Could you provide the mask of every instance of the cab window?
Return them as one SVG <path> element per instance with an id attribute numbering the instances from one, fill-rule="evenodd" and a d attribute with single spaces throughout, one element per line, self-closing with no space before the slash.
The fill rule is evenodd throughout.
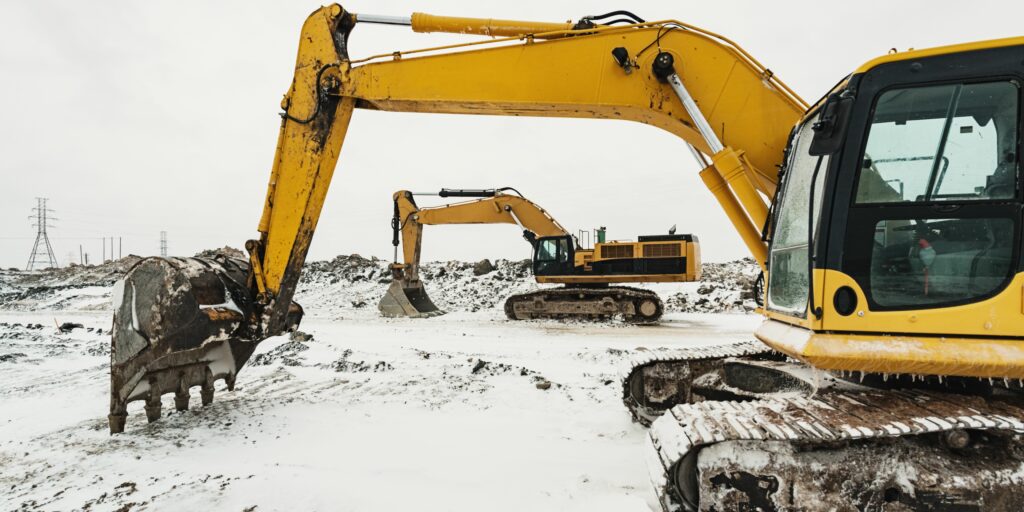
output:
<path id="1" fill-rule="evenodd" d="M 936 307 L 980 300 L 1001 290 L 1016 269 L 1021 207 L 1018 192 L 1018 168 L 1019 86 L 1014 80 L 910 87 L 888 90 L 877 96 L 863 154 L 844 247 L 843 271 L 857 279 L 875 309 L 905 309 L 925 306 Z"/>
<path id="2" fill-rule="evenodd" d="M 556 261 L 558 256 L 558 240 L 554 239 L 547 239 L 540 242 L 538 249 L 537 261 Z"/>
<path id="3" fill-rule="evenodd" d="M 773 310 L 801 317 L 805 317 L 809 296 L 809 224 L 811 220 L 810 202 L 812 179 L 814 180 L 814 221 L 816 230 L 821 204 L 824 180 L 830 157 L 811 156 L 808 151 L 813 135 L 814 116 L 803 124 L 794 138 L 783 181 L 779 208 L 776 218 L 769 259 L 768 307 Z"/>
<path id="4" fill-rule="evenodd" d="M 1014 197 L 1016 180 L 1017 108 L 1018 87 L 1014 82 L 1005 81 L 974 84 L 956 84 L 896 89 L 882 93 L 877 100 L 863 158 L 856 196 L 856 203 L 925 202 L 943 202 L 969 200 L 1006 199 Z"/>

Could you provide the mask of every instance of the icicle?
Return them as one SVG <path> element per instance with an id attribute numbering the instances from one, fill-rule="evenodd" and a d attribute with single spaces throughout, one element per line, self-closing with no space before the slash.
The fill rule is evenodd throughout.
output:
<path id="1" fill-rule="evenodd" d="M 864 371 L 860 371 L 860 379 L 859 379 L 861 383 L 863 383 L 865 375 L 865 373 Z"/>

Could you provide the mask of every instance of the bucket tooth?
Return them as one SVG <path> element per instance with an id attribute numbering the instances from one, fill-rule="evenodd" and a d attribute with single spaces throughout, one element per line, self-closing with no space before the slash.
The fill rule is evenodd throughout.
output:
<path id="1" fill-rule="evenodd" d="M 208 406 L 213 402 L 214 396 L 214 379 L 211 371 L 207 367 L 206 376 L 201 388 L 201 400 L 203 406 Z"/>
<path id="2" fill-rule="evenodd" d="M 190 395 L 189 394 L 189 388 L 184 379 L 184 374 L 182 374 L 182 378 L 179 382 L 179 386 L 175 395 L 175 407 L 176 411 L 187 411 L 189 408 Z"/>
<path id="3" fill-rule="evenodd" d="M 112 413 L 108 415 L 108 423 L 111 434 L 123 433 L 127 417 L 127 413 L 117 414 Z"/>
<path id="4" fill-rule="evenodd" d="M 399 279 L 394 279 L 379 303 L 378 308 L 382 315 L 386 317 L 403 317 L 418 318 L 436 316 L 446 313 L 431 301 L 421 281 L 412 283 Z"/>
<path id="5" fill-rule="evenodd" d="M 154 378 L 149 380 L 150 386 L 149 396 L 146 401 L 145 410 L 148 422 L 152 423 L 161 417 L 161 395 L 156 384 L 156 379 Z"/>
<path id="6" fill-rule="evenodd" d="M 214 390 L 212 386 L 208 387 L 204 386 L 201 390 L 201 401 L 203 406 L 207 406 L 213 403 L 214 397 Z"/>

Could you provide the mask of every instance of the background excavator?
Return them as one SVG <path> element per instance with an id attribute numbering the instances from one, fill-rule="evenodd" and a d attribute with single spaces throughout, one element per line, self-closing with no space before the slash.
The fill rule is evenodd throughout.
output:
<path id="1" fill-rule="evenodd" d="M 281 129 L 258 238 L 246 244 L 250 260 L 147 259 L 125 276 L 115 314 L 111 360 L 111 431 L 123 430 L 128 401 L 144 400 L 150 420 L 160 417 L 160 395 L 174 392 L 178 408 L 188 407 L 188 387 L 201 385 L 206 403 L 216 380 L 232 381 L 259 341 L 296 326 L 302 311 L 291 301 L 354 108 L 397 111 L 618 119 L 645 123 L 677 135 L 703 168 L 700 175 L 766 274 L 764 318 L 753 343 L 675 352 L 648 351 L 624 380 L 626 403 L 642 421 L 653 418 L 648 453 L 652 479 L 665 510 L 1015 510 L 1024 499 L 1024 418 L 1020 379 L 1024 378 L 1024 268 L 1021 256 L 1024 197 L 1020 172 L 1024 37 L 884 55 L 856 69 L 811 107 L 739 46 L 719 35 L 678 21 L 647 22 L 624 10 L 561 24 L 414 15 L 402 17 L 355 14 L 333 4 L 313 12 L 302 28 L 293 84 L 283 101 Z M 413 27 L 413 31 L 489 36 L 482 41 L 351 59 L 348 36 L 364 22 Z"/>
<path id="2" fill-rule="evenodd" d="M 423 208 L 418 207 L 411 192 L 399 191 L 394 194 L 393 241 L 396 262 L 391 265 L 393 281 L 377 308 L 386 316 L 424 317 L 443 313 L 429 298 L 419 273 L 423 225 L 516 223 L 533 249 L 532 270 L 537 283 L 561 283 L 563 287 L 542 289 L 509 297 L 503 306 L 508 318 L 514 320 L 542 318 L 620 318 L 629 322 L 656 322 L 663 314 L 663 304 L 656 292 L 647 289 L 609 285 L 615 283 L 644 282 L 688 282 L 700 279 L 700 252 L 697 237 L 686 234 L 640 236 L 637 241 L 604 241 L 603 230 L 593 248 L 585 248 L 545 210 L 511 188 L 478 190 L 442 189 L 437 195 L 444 197 L 479 198 L 471 201 Z M 403 248 L 404 263 L 397 263 L 399 239 Z"/>

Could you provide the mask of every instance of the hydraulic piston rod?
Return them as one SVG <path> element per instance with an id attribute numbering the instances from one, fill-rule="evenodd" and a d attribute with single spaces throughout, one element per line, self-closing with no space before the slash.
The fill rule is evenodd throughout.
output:
<path id="1" fill-rule="evenodd" d="M 558 23 L 478 18 L 440 16 L 423 13 L 414 13 L 410 16 L 397 16 L 366 14 L 355 14 L 356 21 L 360 23 L 380 24 L 402 26 L 410 26 L 414 32 L 426 33 L 435 32 L 481 35 L 495 37 L 516 37 L 528 34 L 538 34 L 573 30 L 575 25 L 571 22 Z M 553 38 L 561 35 L 552 35 Z"/>
<path id="2" fill-rule="evenodd" d="M 712 154 L 712 165 L 707 165 L 705 157 L 691 144 L 687 144 L 696 161 L 705 166 L 700 176 L 717 199 L 745 243 L 758 262 L 764 262 L 767 254 L 767 249 L 756 226 L 764 224 L 768 214 L 767 205 L 759 195 L 747 173 L 748 163 L 742 154 L 724 146 L 680 78 L 674 67 L 674 60 L 671 54 L 664 52 L 657 56 L 653 65 L 653 71 L 658 78 L 672 87 Z"/>

